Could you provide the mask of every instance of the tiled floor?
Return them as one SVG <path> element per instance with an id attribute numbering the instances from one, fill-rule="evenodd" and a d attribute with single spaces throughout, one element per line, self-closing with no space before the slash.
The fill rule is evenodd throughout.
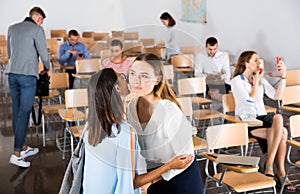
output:
<path id="1" fill-rule="evenodd" d="M 50 123 L 47 126 L 46 134 L 47 138 L 46 144 L 46 148 L 42 148 L 41 127 L 39 130 L 38 137 L 35 133 L 36 131 L 35 127 L 28 129 L 27 142 L 30 146 L 38 147 L 40 150 L 39 154 L 30 158 L 31 163 L 31 167 L 26 169 L 22 168 L 19 168 L 8 163 L 13 147 L 13 133 L 11 125 L 11 104 L 10 97 L 5 98 L 3 87 L 1 85 L 0 114 L 0 194 L 9 194 L 13 193 L 18 194 L 54 194 L 58 193 L 64 172 L 69 159 L 70 153 L 66 154 L 67 158 L 63 161 L 61 152 L 57 147 L 57 138 L 61 137 L 64 126 L 62 122 L 58 121 Z M 300 183 L 300 170 L 296 169 L 292 169 L 290 179 L 295 183 Z M 206 192 L 210 194 L 217 193 L 217 192 L 221 193 L 225 191 L 224 189 L 218 189 L 212 188 L 215 184 L 209 183 L 210 189 Z M 203 179 L 205 178 L 204 171 L 204 160 L 199 163 L 203 175 Z M 294 157 L 300 159 L 300 152 L 294 151 Z M 254 155 L 261 155 L 259 148 L 255 148 Z"/>

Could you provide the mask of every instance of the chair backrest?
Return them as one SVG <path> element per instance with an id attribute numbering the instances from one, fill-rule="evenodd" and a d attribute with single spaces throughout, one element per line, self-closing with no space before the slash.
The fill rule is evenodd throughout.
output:
<path id="1" fill-rule="evenodd" d="M 67 109 L 72 108 L 84 107 L 88 107 L 88 98 L 87 89 L 85 88 L 83 89 L 69 89 L 65 91 L 65 104 Z"/>
<path id="2" fill-rule="evenodd" d="M 179 96 L 185 95 L 200 94 L 204 94 L 205 96 L 206 88 L 206 83 L 204 78 L 202 77 L 192 77 L 194 78 L 189 78 L 179 79 L 178 82 L 178 88 Z"/>
<path id="3" fill-rule="evenodd" d="M 144 48 L 145 47 L 154 47 L 155 45 L 155 39 L 153 38 L 143 38 L 139 40 L 143 43 Z"/>
<path id="4" fill-rule="evenodd" d="M 112 33 L 112 37 L 123 37 L 124 39 L 124 31 L 118 30 L 112 30 L 111 35 Z"/>
<path id="5" fill-rule="evenodd" d="M 106 33 L 94 33 L 94 40 L 97 41 L 108 41 L 108 40 L 110 36 L 108 32 Z"/>
<path id="6" fill-rule="evenodd" d="M 0 46 L 5 47 L 7 46 L 7 41 L 2 39 L 1 41 L 0 39 Z"/>
<path id="7" fill-rule="evenodd" d="M 76 70 L 78 74 L 83 73 L 92 73 L 97 72 L 101 69 L 101 65 L 100 60 L 95 58 L 96 59 L 89 59 L 77 60 L 76 63 Z"/>
<path id="8" fill-rule="evenodd" d="M 143 49 L 143 53 L 151 53 L 159 57 L 159 58 L 163 58 L 163 49 L 154 47 L 151 47 L 147 48 L 149 47 L 144 47 Z"/>
<path id="9" fill-rule="evenodd" d="M 181 68 L 185 67 L 184 68 L 188 67 L 189 68 L 193 68 L 193 55 L 173 55 L 171 58 L 171 62 L 174 67 L 177 68 Z"/>
<path id="10" fill-rule="evenodd" d="M 282 105 L 286 105 L 291 104 L 300 103 L 300 85 L 295 85 L 297 86 L 290 86 L 286 87 L 284 92 L 282 101 Z"/>
<path id="11" fill-rule="evenodd" d="M 195 55 L 200 52 L 201 52 L 202 48 L 201 46 L 185 46 L 181 47 L 181 52 L 184 54 L 191 54 Z"/>
<path id="12" fill-rule="evenodd" d="M 105 50 L 107 48 L 107 44 L 106 43 L 98 42 L 97 43 L 93 45 L 89 48 L 89 52 L 91 56 L 98 57 L 100 57 L 101 50 Z"/>
<path id="13" fill-rule="evenodd" d="M 133 53 L 142 53 L 142 49 L 143 47 L 142 42 L 127 42 L 129 43 L 125 43 L 124 52 Z"/>
<path id="14" fill-rule="evenodd" d="M 181 106 L 182 111 L 186 117 L 188 117 L 189 120 L 192 125 L 193 123 L 193 112 L 192 101 L 190 97 L 181 97 L 177 98 L 177 99 Z"/>
<path id="15" fill-rule="evenodd" d="M 139 33 L 137 32 L 126 32 L 125 31 L 124 36 L 125 41 L 137 41 L 139 38 Z"/>
<path id="16" fill-rule="evenodd" d="M 86 32 L 82 32 L 82 37 L 87 38 L 93 38 L 94 40 L 94 36 L 95 32 L 91 31 L 84 31 Z"/>
<path id="17" fill-rule="evenodd" d="M 234 112 L 235 110 L 235 106 L 234 97 L 232 93 L 228 93 L 230 94 L 224 94 L 222 95 L 222 99 L 223 113 L 225 114 L 230 112 Z"/>
<path id="18" fill-rule="evenodd" d="M 300 137 L 300 127 L 299 129 L 300 123 L 300 115 L 294 115 L 289 118 L 290 122 L 290 129 L 291 137 L 293 138 Z"/>
<path id="19" fill-rule="evenodd" d="M 194 116 L 193 115 L 193 113 L 192 102 L 191 97 L 180 97 L 176 99 L 179 101 L 179 102 L 181 106 L 181 108 L 185 116 L 190 117 Z"/>
<path id="20" fill-rule="evenodd" d="M 226 124 L 210 126 L 206 129 L 206 134 L 207 142 L 209 150 L 211 150 L 230 147 L 237 146 L 247 146 L 248 144 L 248 125 L 245 123 L 236 123 L 232 124 Z"/>
<path id="21" fill-rule="evenodd" d="M 174 70 L 172 65 L 164 65 L 164 68 L 166 79 L 169 80 L 173 81 L 174 77 Z"/>
<path id="22" fill-rule="evenodd" d="M 300 69 L 298 70 L 290 70 L 286 71 L 286 86 L 300 85 Z"/>
<path id="23" fill-rule="evenodd" d="M 4 35 L 0 35 L 0 40 L 6 40 L 6 36 Z"/>
<path id="24" fill-rule="evenodd" d="M 7 48 L 6 46 L 0 46 L 0 57 L 4 57 L 4 58 L 8 57 Z"/>
<path id="25" fill-rule="evenodd" d="M 49 89 L 53 89 L 68 88 L 69 86 L 69 80 L 68 73 L 52 73 L 52 75 L 50 77 L 50 82 Z"/>
<path id="26" fill-rule="evenodd" d="M 102 61 L 107 58 L 110 58 L 111 56 L 111 51 L 108 49 L 104 49 L 106 50 L 101 50 L 100 55 L 100 57 Z"/>
<path id="27" fill-rule="evenodd" d="M 61 42 L 62 41 L 65 41 L 67 38 L 68 37 L 67 32 L 65 29 L 59 29 L 55 30 L 50 30 L 50 37 L 53 38 L 62 38 Z"/>

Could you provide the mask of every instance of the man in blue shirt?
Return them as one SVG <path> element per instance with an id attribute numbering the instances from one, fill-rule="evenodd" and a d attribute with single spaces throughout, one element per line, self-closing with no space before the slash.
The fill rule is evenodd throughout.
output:
<path id="1" fill-rule="evenodd" d="M 78 42 L 79 35 L 77 31 L 75 30 L 70 30 L 68 33 L 68 39 L 65 43 L 60 46 L 58 56 L 59 63 L 62 65 L 72 66 L 75 68 L 70 69 L 66 69 L 66 71 L 69 75 L 69 89 L 73 89 L 74 78 L 75 77 L 71 75 L 76 73 L 76 71 L 75 64 L 76 60 L 90 58 L 89 52 L 84 44 L 80 42 Z"/>

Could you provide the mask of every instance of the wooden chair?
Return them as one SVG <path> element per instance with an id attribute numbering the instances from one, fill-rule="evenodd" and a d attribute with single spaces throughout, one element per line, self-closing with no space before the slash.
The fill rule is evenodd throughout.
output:
<path id="1" fill-rule="evenodd" d="M 190 123 L 194 126 L 193 119 L 193 113 L 192 102 L 190 97 L 179 97 L 178 100 L 181 106 L 183 112 L 185 116 L 189 119 Z M 193 133 L 193 139 L 194 151 L 197 156 L 199 156 L 201 151 L 202 150 L 207 149 L 207 144 L 205 139 L 201 138 L 196 136 L 197 132 L 197 130 L 198 129 L 194 128 Z M 201 160 L 199 159 L 197 158 L 197 160 Z"/>
<path id="2" fill-rule="evenodd" d="M 104 49 L 106 50 L 101 50 L 100 55 L 101 61 L 105 60 L 106 58 L 110 58 L 111 56 L 111 51 L 108 49 Z"/>
<path id="3" fill-rule="evenodd" d="M 176 72 L 176 74 L 181 73 L 188 74 L 192 74 L 193 72 L 193 55 L 173 55 L 171 58 L 171 63 L 173 66 Z"/>
<path id="4" fill-rule="evenodd" d="M 106 42 L 107 43 L 110 36 L 109 33 L 94 33 L 94 40 L 98 42 Z"/>
<path id="5" fill-rule="evenodd" d="M 151 53 L 155 55 L 161 59 L 163 58 L 164 52 L 163 54 L 163 49 L 161 48 L 154 47 L 150 48 L 152 47 L 147 48 L 149 47 L 144 47 L 143 49 L 143 53 Z"/>
<path id="6" fill-rule="evenodd" d="M 70 89 L 65 91 L 65 108 L 63 109 L 59 109 L 58 111 L 60 116 L 65 122 L 64 138 L 63 149 L 62 148 L 63 154 L 63 159 L 65 159 L 66 145 L 66 137 L 68 132 L 70 134 L 71 146 L 71 155 L 73 154 L 74 148 L 74 141 L 73 137 L 78 137 L 80 136 L 82 131 L 83 131 L 84 125 L 80 125 L 80 121 L 84 121 L 86 119 L 86 115 L 83 111 L 79 111 L 78 108 L 82 107 L 84 108 L 88 107 L 88 99 L 87 90 L 86 88 L 84 89 Z M 69 122 L 76 122 L 76 126 L 69 126 Z"/>
<path id="7" fill-rule="evenodd" d="M 289 86 L 300 85 L 300 71 L 299 69 L 297 70 L 287 70 L 286 73 L 286 86 Z"/>
<path id="8" fill-rule="evenodd" d="M 192 102 L 195 104 L 199 105 L 199 109 L 193 111 L 193 116 L 196 121 L 201 121 L 209 119 L 211 120 L 211 125 L 213 125 L 213 119 L 216 118 L 223 118 L 223 114 L 217 111 L 211 109 L 211 100 L 205 98 L 206 88 L 205 79 L 202 77 L 196 77 L 192 78 L 178 79 L 178 95 L 181 96 L 191 96 L 192 98 Z M 203 95 L 203 97 L 199 97 L 196 95 Z M 206 107 L 207 106 L 210 108 L 206 109 Z"/>
<path id="9" fill-rule="evenodd" d="M 123 37 L 124 39 L 124 36 L 125 32 L 121 30 L 112 30 L 112 32 L 111 33 L 113 38 L 116 37 Z"/>
<path id="10" fill-rule="evenodd" d="M 67 32 L 65 29 L 55 29 L 57 30 L 52 29 L 54 30 L 50 30 L 50 37 L 53 38 L 57 39 L 60 43 L 61 43 L 65 41 L 66 41 L 67 37 L 68 37 Z"/>
<path id="11" fill-rule="evenodd" d="M 130 42 L 134 41 L 138 41 L 139 39 L 139 33 L 137 32 L 124 32 L 124 38 L 125 42 L 131 41 Z"/>
<path id="12" fill-rule="evenodd" d="M 144 47 L 155 47 L 155 39 L 153 38 L 144 38 L 140 39 L 140 42 L 142 42 Z"/>
<path id="13" fill-rule="evenodd" d="M 128 57 L 135 56 L 137 56 L 141 54 L 142 53 L 142 49 L 143 47 L 142 42 L 128 42 L 130 43 L 125 43 L 124 52 Z"/>
<path id="14" fill-rule="evenodd" d="M 86 32 L 82 32 L 82 37 L 85 38 L 90 38 L 94 39 L 94 36 L 95 32 L 91 31 L 84 31 Z"/>
<path id="15" fill-rule="evenodd" d="M 201 52 L 202 48 L 202 46 L 184 46 L 182 47 L 181 48 L 181 53 L 186 54 L 190 54 L 194 55 L 194 56 L 200 52 Z"/>
<path id="16" fill-rule="evenodd" d="M 281 108 L 280 106 L 281 111 L 285 111 L 284 110 L 293 112 L 298 113 L 300 113 L 300 106 L 299 108 L 300 102 L 300 85 L 296 85 L 294 86 L 290 86 L 286 87 L 284 93 L 282 101 Z"/>
<path id="17" fill-rule="evenodd" d="M 107 44 L 105 43 L 100 42 L 100 43 L 98 42 L 92 46 L 89 50 L 90 55 L 94 58 L 100 58 L 101 49 L 102 50 L 108 49 L 107 48 Z"/>
<path id="18" fill-rule="evenodd" d="M 285 177 L 283 182 L 285 182 L 288 176 L 290 169 L 291 166 L 294 167 L 300 168 L 300 160 L 296 161 L 293 161 L 291 158 L 291 150 L 294 149 L 300 149 L 300 143 L 299 139 L 300 135 L 300 127 L 299 129 L 300 123 L 300 115 L 294 115 L 289 118 L 290 126 L 290 136 L 289 140 L 287 140 L 288 147 L 287 156 L 287 160 L 290 166 L 289 166 Z M 282 194 L 284 189 L 284 185 L 282 185 L 280 192 L 280 194 Z"/>
<path id="19" fill-rule="evenodd" d="M 164 65 L 164 67 L 165 75 L 169 85 L 172 87 L 173 87 L 174 75 L 174 70 L 172 65 Z"/>
<path id="20" fill-rule="evenodd" d="M 42 107 L 42 120 L 41 124 L 42 124 L 43 143 L 43 147 L 46 147 L 45 138 L 45 115 L 56 114 L 58 114 L 58 110 L 65 107 L 65 105 L 62 101 L 62 97 L 60 93 L 63 92 L 58 90 L 68 89 L 69 85 L 69 78 L 67 73 L 52 73 L 50 79 L 49 91 L 57 91 L 58 92 L 59 103 L 44 105 Z"/>
<path id="21" fill-rule="evenodd" d="M 219 155 L 214 153 L 214 150 L 224 148 L 228 148 L 238 146 L 247 147 L 248 143 L 248 127 L 246 123 L 238 123 L 234 124 L 227 124 L 211 126 L 207 128 L 206 132 L 208 149 L 211 153 L 204 153 L 203 156 L 207 158 L 205 167 L 205 171 L 207 176 L 205 183 L 204 190 L 206 191 L 209 179 L 214 181 L 220 185 L 222 185 L 226 188 L 228 193 L 235 192 L 244 192 L 264 189 L 269 188 L 273 188 L 273 192 L 276 193 L 276 189 L 275 187 L 276 183 L 274 179 L 263 174 L 258 172 L 259 166 L 245 166 L 238 163 L 234 164 L 230 164 L 220 163 L 216 164 L 215 161 L 218 156 Z M 209 163 L 211 162 L 219 166 L 223 169 L 222 172 L 218 173 L 212 175 L 209 171 Z M 241 155 L 243 158 L 244 154 L 242 153 L 247 153 L 247 148 L 244 152 L 241 148 Z"/>
<path id="22" fill-rule="evenodd" d="M 0 35 L 0 40 L 6 40 L 6 36 L 4 35 Z"/>
<path id="23" fill-rule="evenodd" d="M 93 74 L 97 72 L 101 69 L 101 63 L 99 59 L 84 59 L 82 60 L 77 60 L 76 63 L 76 74 L 72 74 L 75 78 L 80 79 L 80 87 L 82 87 L 82 79 L 89 79 L 92 75 Z"/>

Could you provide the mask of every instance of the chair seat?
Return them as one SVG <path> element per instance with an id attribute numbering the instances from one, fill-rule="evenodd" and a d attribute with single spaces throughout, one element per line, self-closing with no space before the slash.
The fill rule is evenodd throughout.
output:
<path id="1" fill-rule="evenodd" d="M 44 105 L 42 106 L 44 114 L 53 114 L 58 113 L 58 110 L 61 109 L 65 108 L 65 104 L 54 104 L 50 105 Z"/>
<path id="2" fill-rule="evenodd" d="M 217 111 L 209 109 L 200 109 L 193 111 L 193 117 L 198 120 L 203 120 L 217 118 L 223 117 L 223 114 Z"/>
<path id="3" fill-rule="evenodd" d="M 277 109 L 273 107 L 265 105 L 266 112 L 269 113 L 276 112 Z"/>
<path id="4" fill-rule="evenodd" d="M 300 107 L 296 107 L 286 106 L 281 106 L 282 111 L 283 110 L 287 110 L 288 111 L 300 113 Z"/>
<path id="5" fill-rule="evenodd" d="M 261 121 L 253 122 L 252 120 L 251 122 L 241 121 L 242 120 L 238 117 L 240 116 L 236 116 L 224 114 L 223 118 L 234 123 L 239 123 L 243 122 L 248 124 L 248 126 L 254 127 L 258 126 L 262 126 L 263 124 L 263 122 Z"/>
<path id="6" fill-rule="evenodd" d="M 199 137 L 193 136 L 193 142 L 195 152 L 196 150 L 207 149 L 207 143 L 205 139 Z"/>
<path id="7" fill-rule="evenodd" d="M 53 98 L 59 96 L 60 94 L 61 93 L 57 90 L 49 90 L 49 95 L 47 96 L 42 96 L 43 99 Z M 34 97 L 37 99 L 40 97 L 36 96 Z"/>
<path id="8" fill-rule="evenodd" d="M 248 142 L 251 143 L 257 143 L 258 142 L 256 138 L 252 137 L 249 137 Z"/>
<path id="9" fill-rule="evenodd" d="M 274 187 L 276 183 L 274 179 L 272 177 L 268 177 L 263 174 L 258 172 L 249 173 L 241 174 L 243 173 L 238 173 L 231 171 L 225 173 L 223 180 L 223 182 L 229 186 L 233 189 L 238 192 L 243 192 L 255 190 L 262 189 L 270 187 Z M 219 173 L 215 175 L 214 174 L 214 178 L 220 180 L 222 173 Z"/>
<path id="10" fill-rule="evenodd" d="M 81 137 L 82 136 L 83 128 L 84 130 L 84 125 L 80 125 L 78 126 L 72 126 L 68 128 L 71 130 L 71 131 L 74 137 Z"/>
<path id="11" fill-rule="evenodd" d="M 79 111 L 76 109 L 67 109 L 69 110 L 63 109 L 59 109 L 58 112 L 60 117 L 66 121 L 81 121 L 85 119 L 85 114 L 83 112 Z"/>
<path id="12" fill-rule="evenodd" d="M 300 142 L 295 140 L 287 140 L 287 144 L 291 145 L 292 146 L 300 149 Z"/>
<path id="13" fill-rule="evenodd" d="M 200 97 L 192 97 L 192 103 L 195 104 L 205 105 L 210 104 L 213 102 L 209 99 L 204 98 Z"/>
<path id="14" fill-rule="evenodd" d="M 90 79 L 92 75 L 93 74 L 72 74 L 75 78 L 82 79 Z"/>

